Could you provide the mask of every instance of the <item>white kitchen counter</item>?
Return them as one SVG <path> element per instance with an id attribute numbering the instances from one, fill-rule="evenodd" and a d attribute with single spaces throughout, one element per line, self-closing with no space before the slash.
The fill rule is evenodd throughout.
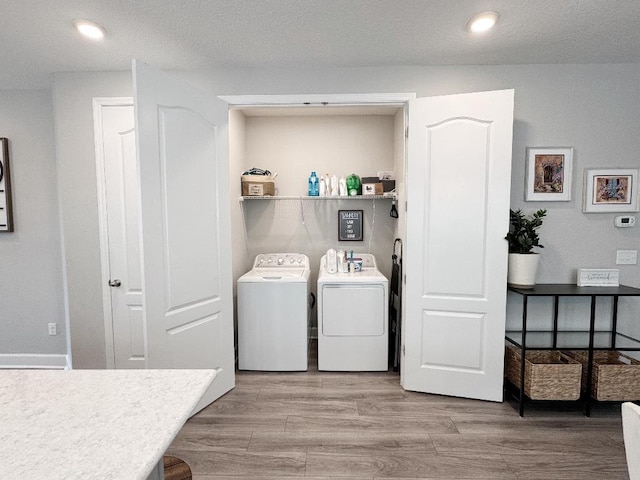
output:
<path id="1" fill-rule="evenodd" d="M 215 377 L 215 370 L 78 370 L 64 371 L 0 370 L 0 480 L 91 480 L 95 479 L 144 480 L 157 471 L 156 467 L 167 448 Z"/>

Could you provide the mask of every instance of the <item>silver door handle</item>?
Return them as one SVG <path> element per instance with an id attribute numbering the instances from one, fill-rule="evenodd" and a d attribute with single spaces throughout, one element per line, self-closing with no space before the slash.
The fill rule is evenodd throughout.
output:
<path id="1" fill-rule="evenodd" d="M 121 285 L 121 281 L 118 279 L 114 279 L 116 280 L 109 280 L 108 285 L 111 287 L 120 287 Z"/>

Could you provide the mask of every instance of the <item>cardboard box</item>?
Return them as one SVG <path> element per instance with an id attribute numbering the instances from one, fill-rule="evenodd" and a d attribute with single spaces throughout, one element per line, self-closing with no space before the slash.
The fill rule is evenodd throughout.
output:
<path id="1" fill-rule="evenodd" d="M 363 183 L 362 186 L 362 195 L 382 195 L 383 193 L 383 184 L 379 182 L 375 183 Z"/>
<path id="2" fill-rule="evenodd" d="M 242 175 L 241 178 L 242 196 L 275 196 L 275 184 L 271 176 L 267 175 Z"/>
<path id="3" fill-rule="evenodd" d="M 389 192 L 395 189 L 395 180 L 382 180 L 377 177 L 361 177 L 362 191 L 362 195 L 381 195 L 385 192 Z M 375 185 L 372 187 L 367 187 L 367 185 Z"/>

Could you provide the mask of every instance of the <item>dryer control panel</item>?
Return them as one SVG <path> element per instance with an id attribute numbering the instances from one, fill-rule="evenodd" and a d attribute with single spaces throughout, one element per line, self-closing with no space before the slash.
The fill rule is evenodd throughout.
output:
<path id="1" fill-rule="evenodd" d="M 254 264 L 254 269 L 269 268 L 301 268 L 299 267 L 309 268 L 309 260 L 306 255 L 297 253 L 272 253 L 268 254 L 261 254 L 257 255 Z"/>

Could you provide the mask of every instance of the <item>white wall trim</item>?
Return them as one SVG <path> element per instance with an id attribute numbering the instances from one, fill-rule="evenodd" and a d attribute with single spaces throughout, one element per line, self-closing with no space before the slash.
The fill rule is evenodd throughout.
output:
<path id="1" fill-rule="evenodd" d="M 379 93 L 375 94 L 320 94 L 298 95 L 227 95 L 218 97 L 232 106 L 267 105 L 329 105 L 342 105 L 393 104 L 401 105 L 416 97 L 416 93 Z"/>
<path id="2" fill-rule="evenodd" d="M 110 369 L 115 369 L 115 348 L 113 336 L 113 318 L 111 300 L 111 290 L 108 284 L 110 278 L 109 247 L 107 216 L 107 194 L 105 184 L 105 166 L 103 130 L 103 108 L 117 106 L 134 106 L 133 97 L 93 97 L 94 138 L 96 162 L 96 172 L 98 199 L 98 210 L 101 266 L 103 311 L 105 334 L 105 348 L 106 366 Z"/>
<path id="3" fill-rule="evenodd" d="M 0 354 L 0 369 L 50 369 L 71 370 L 71 365 L 70 358 L 68 354 Z"/>

